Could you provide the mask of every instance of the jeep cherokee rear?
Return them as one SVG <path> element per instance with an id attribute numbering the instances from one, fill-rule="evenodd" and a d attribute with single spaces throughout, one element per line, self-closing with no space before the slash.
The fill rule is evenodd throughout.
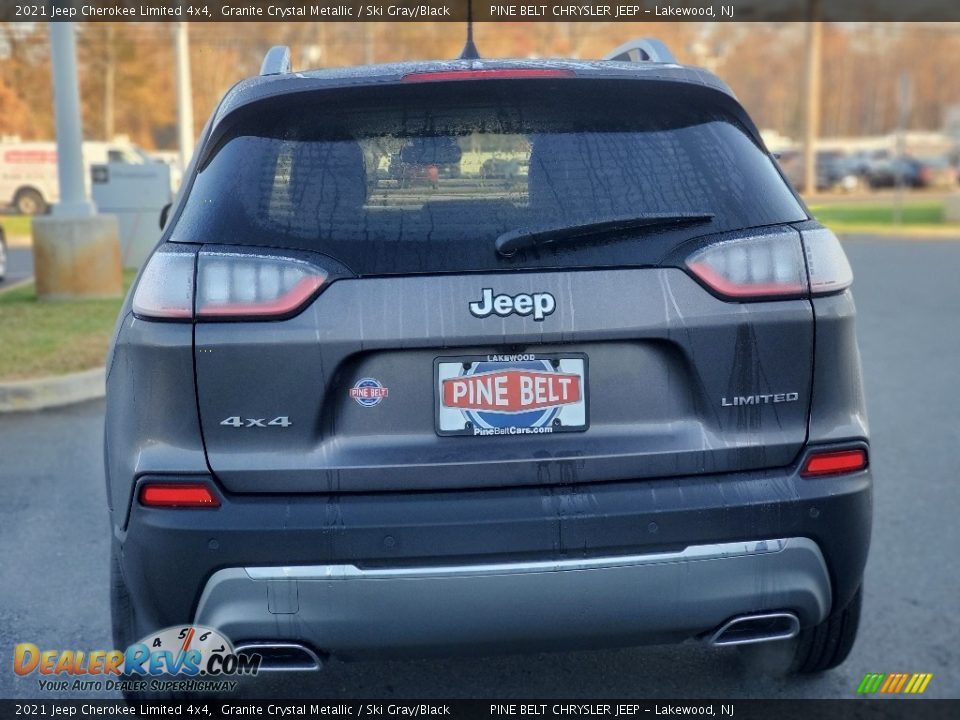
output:
<path id="1" fill-rule="evenodd" d="M 815 672 L 843 662 L 856 632 L 871 520 L 871 486 L 849 266 L 835 237 L 813 220 L 764 148 L 755 127 L 727 88 L 711 74 L 667 62 L 459 61 L 268 75 L 240 82 L 210 119 L 162 238 L 121 311 L 108 371 L 106 462 L 113 534 L 114 640 L 121 647 L 162 626 L 191 622 L 217 628 L 239 645 L 351 657 L 635 644 L 700 637 L 721 645 L 798 637 L 794 669 Z"/>

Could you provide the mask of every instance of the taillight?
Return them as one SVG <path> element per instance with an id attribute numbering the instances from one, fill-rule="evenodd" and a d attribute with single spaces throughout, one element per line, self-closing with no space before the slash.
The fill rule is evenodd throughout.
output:
<path id="1" fill-rule="evenodd" d="M 151 256 L 139 279 L 132 301 L 132 309 L 137 315 L 156 319 L 190 320 L 193 315 L 194 283 L 196 249 L 188 246 L 180 247 L 168 243 Z"/>
<path id="2" fill-rule="evenodd" d="M 405 82 L 417 82 L 484 79 L 518 79 L 575 77 L 576 73 L 569 69 L 543 68 L 501 68 L 495 69 L 461 70 L 421 72 L 407 73 L 400 79 Z"/>
<path id="3" fill-rule="evenodd" d="M 194 507 L 215 508 L 220 506 L 219 500 L 205 484 L 197 483 L 156 483 L 143 485 L 140 491 L 140 498 L 141 504 L 151 507 Z"/>
<path id="4" fill-rule="evenodd" d="M 283 317 L 298 311 L 322 288 L 331 273 L 296 253 L 286 255 L 273 251 L 252 249 L 233 252 L 219 249 L 197 251 L 195 246 L 169 244 L 162 247 L 151 257 L 143 271 L 133 298 L 133 310 L 139 316 L 153 319 L 176 320 L 206 320 Z M 342 275 L 344 269 L 331 262 L 335 271 Z"/>
<path id="5" fill-rule="evenodd" d="M 852 282 L 852 271 L 840 243 L 831 231 L 824 229 L 810 231 L 779 233 L 735 239 L 708 246 L 697 251 L 687 259 L 686 265 L 701 281 L 721 296 L 732 299 L 757 299 L 833 293 L 849 287 Z"/>
<path id="6" fill-rule="evenodd" d="M 223 252 L 201 252 L 198 262 L 196 304 L 196 318 L 229 318 L 286 315 L 298 309 L 312 297 L 326 281 L 328 272 L 304 260 L 279 256 Z"/>
<path id="7" fill-rule="evenodd" d="M 790 233 L 751 237 L 727 241 L 708 246 L 693 254 L 687 261 L 687 265 L 694 274 L 720 295 L 734 299 L 797 295 L 807 292 L 807 282 L 799 236 L 796 232 Z"/>
<path id="8" fill-rule="evenodd" d="M 867 468 L 867 452 L 861 448 L 847 450 L 819 451 L 809 455 L 801 471 L 801 477 L 811 477 L 847 473 L 861 470 Z"/>
<path id="9" fill-rule="evenodd" d="M 810 283 L 811 294 L 826 294 L 843 290 L 852 285 L 853 275 L 851 267 L 838 239 L 832 231 L 823 229 L 802 232 Z"/>

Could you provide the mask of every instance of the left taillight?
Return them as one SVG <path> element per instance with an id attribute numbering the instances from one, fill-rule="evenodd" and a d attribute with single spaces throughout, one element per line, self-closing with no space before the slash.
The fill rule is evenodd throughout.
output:
<path id="1" fill-rule="evenodd" d="M 142 274 L 133 298 L 133 310 L 139 316 L 153 319 L 174 320 L 189 320 L 264 319 L 286 317 L 302 309 L 328 281 L 331 272 L 303 257 L 250 248 L 242 251 L 187 249 L 168 244 L 159 249 L 150 259 Z"/>
<path id="2" fill-rule="evenodd" d="M 200 319 L 283 316 L 293 313 L 300 308 L 321 288 L 328 278 L 327 271 L 303 259 L 264 254 L 253 254 L 225 252 L 201 252 L 198 259 L 196 305 L 196 317 Z"/>
<path id="3" fill-rule="evenodd" d="M 193 316 L 194 286 L 196 248 L 188 246 L 179 246 L 168 244 L 158 249 L 149 259 L 139 279 L 132 301 L 132 308 L 135 314 L 146 318 L 170 320 L 191 320 Z"/>

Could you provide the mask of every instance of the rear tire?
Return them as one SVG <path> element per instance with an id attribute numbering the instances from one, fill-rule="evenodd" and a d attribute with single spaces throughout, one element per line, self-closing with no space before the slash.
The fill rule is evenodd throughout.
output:
<path id="1" fill-rule="evenodd" d="M 46 202 L 40 192 L 33 189 L 29 188 L 18 191 L 14 201 L 15 207 L 20 214 L 30 216 L 43 214 L 47 212 L 48 207 Z"/>
<path id="2" fill-rule="evenodd" d="M 119 550 L 114 543 L 111 554 L 110 579 L 110 599 L 112 639 L 116 649 L 124 651 L 132 644 L 138 641 L 141 637 L 137 634 L 135 610 L 120 567 Z"/>
<path id="3" fill-rule="evenodd" d="M 114 542 L 111 554 L 110 582 L 111 630 L 115 649 L 125 652 L 129 646 L 141 640 L 147 634 L 138 625 L 135 608 L 123 577 L 119 559 L 119 548 Z M 148 690 L 143 691 L 133 690 L 122 690 L 122 696 L 128 703 L 197 700 L 203 696 L 196 693 Z M 158 676 L 149 679 L 169 680 L 177 678 L 169 676 Z M 138 680 L 146 679 L 139 676 L 132 677 Z"/>
<path id="4" fill-rule="evenodd" d="M 775 677 L 783 677 L 789 675 L 820 673 L 834 668 L 843 663 L 852 649 L 857 633 L 862 603 L 862 588 L 859 588 L 849 604 L 842 610 L 834 613 L 819 625 L 801 630 L 797 636 L 789 640 L 743 645 L 738 648 L 747 669 L 754 673 L 759 673 Z"/>
<path id="5" fill-rule="evenodd" d="M 793 662 L 790 671 L 797 674 L 806 674 L 819 673 L 835 668 L 844 662 L 853 648 L 857 635 L 862 605 L 862 586 L 860 586 L 847 606 L 840 611 L 834 613 L 823 622 L 813 627 L 802 630 L 799 635 Z"/>

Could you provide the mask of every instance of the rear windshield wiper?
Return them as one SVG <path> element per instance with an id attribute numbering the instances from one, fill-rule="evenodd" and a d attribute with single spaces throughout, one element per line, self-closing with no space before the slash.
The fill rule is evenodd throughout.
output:
<path id="1" fill-rule="evenodd" d="M 636 229 L 659 228 L 703 223 L 711 221 L 715 215 L 711 213 L 653 213 L 644 215 L 620 217 L 587 223 L 532 229 L 518 229 L 507 231 L 496 238 L 495 245 L 497 253 L 505 257 L 512 257 L 518 250 L 545 245 L 556 242 L 590 241 Z"/>

